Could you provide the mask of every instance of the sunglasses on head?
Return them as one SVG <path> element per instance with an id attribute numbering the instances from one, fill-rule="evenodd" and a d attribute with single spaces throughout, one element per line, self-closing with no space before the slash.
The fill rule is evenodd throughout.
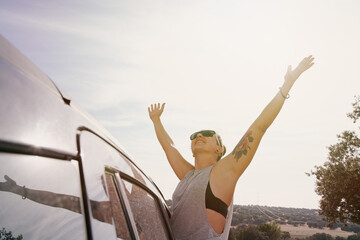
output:
<path id="1" fill-rule="evenodd" d="M 199 131 L 194 133 L 190 136 L 190 140 L 194 140 L 197 136 L 199 134 L 200 134 L 205 137 L 211 137 L 216 134 L 216 132 L 212 130 L 201 130 L 203 131 Z"/>

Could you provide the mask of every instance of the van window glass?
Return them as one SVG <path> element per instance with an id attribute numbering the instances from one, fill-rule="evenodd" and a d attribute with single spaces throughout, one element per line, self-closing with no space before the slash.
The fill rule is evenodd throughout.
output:
<path id="1" fill-rule="evenodd" d="M 151 195 L 146 191 L 138 186 L 127 181 L 123 180 L 127 197 L 129 201 L 134 219 L 136 223 L 138 234 L 141 240 L 157 239 L 158 240 L 165 239 L 169 239 L 162 213 L 157 202 L 152 195 Z"/>
<path id="2" fill-rule="evenodd" d="M 88 132 L 82 132 L 80 140 L 81 151 L 81 155 L 83 166 L 85 179 L 85 183 L 90 206 L 91 224 L 93 239 L 112 239 L 116 238 L 116 232 L 112 213 L 111 204 L 107 191 L 105 176 L 104 164 L 103 162 L 105 158 L 109 158 L 108 149 L 109 149 L 106 143 L 94 135 Z"/>
<path id="3" fill-rule="evenodd" d="M 130 236 L 124 214 L 119 197 L 118 192 L 115 185 L 114 179 L 112 175 L 108 173 L 106 173 L 106 179 L 111 206 L 112 214 L 113 217 L 116 230 L 116 234 L 118 238 L 123 239 L 130 239 Z"/>
<path id="4" fill-rule="evenodd" d="M 0 232 L 9 234 L 15 239 L 21 235 L 23 239 L 86 239 L 86 232 L 85 219 L 83 213 L 78 161 L 66 161 L 34 156 L 0 153 Z"/>
<path id="5" fill-rule="evenodd" d="M 158 189 L 154 186 L 154 183 L 153 183 L 149 180 L 147 176 L 145 176 L 143 172 L 139 169 L 131 164 L 132 163 L 129 163 L 130 169 L 132 171 L 126 171 L 120 170 L 123 172 L 136 179 L 146 186 L 147 187 L 153 192 L 157 194 L 159 196 L 161 196 L 161 194 Z M 128 161 L 125 157 L 121 155 L 122 159 L 124 159 L 124 161 L 128 162 Z"/>
<path id="6" fill-rule="evenodd" d="M 147 187 L 158 196 L 162 196 L 159 191 L 149 179 L 121 153 L 103 140 L 92 133 L 87 131 L 81 131 L 81 139 L 80 143 L 81 147 L 86 146 L 94 146 L 93 149 L 89 149 L 89 153 L 85 152 L 84 157 L 90 156 L 94 159 L 94 164 L 89 164 L 87 167 L 87 172 L 93 172 L 94 174 L 98 174 L 102 171 L 104 165 L 120 171 L 139 181 Z M 94 185 L 90 182 L 96 181 L 96 178 L 88 178 L 89 185 Z M 94 191 L 90 191 L 91 195 Z"/>
<path id="7" fill-rule="evenodd" d="M 113 215 L 111 208 L 111 198 L 107 191 L 106 168 L 112 175 L 112 171 L 118 172 L 136 180 L 147 187 L 152 194 L 160 195 L 157 190 L 144 175 L 119 152 L 105 141 L 92 133 L 87 131 L 82 131 L 80 137 L 80 151 L 84 169 L 86 186 L 90 204 L 91 223 L 94 239 L 115 238 L 118 234 L 116 227 L 116 220 Z M 163 220 L 160 214 L 162 209 L 158 208 L 157 203 L 149 194 L 146 200 L 148 205 L 152 202 L 153 208 L 150 210 L 157 214 L 157 222 L 162 225 L 154 224 L 151 228 L 147 226 L 142 227 L 152 230 L 160 229 L 156 234 L 150 234 L 150 236 L 161 236 L 161 229 L 163 226 Z M 153 216 L 143 216 L 145 221 L 148 217 L 149 222 L 154 223 Z M 160 237 L 149 237 L 146 239 L 165 239 Z M 133 222 L 132 215 L 128 221 Z M 163 236 L 166 236 L 166 232 L 163 231 Z M 141 217 L 141 211 L 137 216 Z M 139 205 L 142 200 L 138 199 Z M 133 188 L 128 186 L 126 188 Z M 148 206 L 143 209 L 146 210 Z M 133 224 L 131 224 L 131 231 Z"/>

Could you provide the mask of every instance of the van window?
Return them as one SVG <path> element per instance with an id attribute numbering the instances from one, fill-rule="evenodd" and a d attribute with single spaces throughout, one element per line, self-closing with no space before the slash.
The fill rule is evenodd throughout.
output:
<path id="1" fill-rule="evenodd" d="M 97 240 L 108 239 L 116 239 L 116 230 L 114 224 L 113 212 L 112 211 L 110 199 L 107 191 L 106 176 L 103 161 L 103 159 L 109 157 L 108 151 L 110 148 L 100 139 L 94 135 L 87 132 L 81 134 L 80 142 L 81 148 L 81 155 L 84 172 L 85 183 L 87 194 L 89 201 L 89 210 L 93 239 Z"/>
<path id="2" fill-rule="evenodd" d="M 0 153 L 0 229 L 3 234 L 10 234 L 15 239 L 20 236 L 24 239 L 86 239 L 86 233 L 85 218 L 83 214 L 81 190 L 78 161 L 66 161 L 42 157 L 16 154 Z"/>
<path id="3" fill-rule="evenodd" d="M 116 230 L 116 232 L 117 238 L 124 239 L 130 239 L 130 236 L 124 214 L 116 187 L 114 180 L 114 178 L 111 173 L 106 173 L 106 179 L 109 197 L 110 199 L 112 213 Z"/>
<path id="4" fill-rule="evenodd" d="M 165 239 L 169 239 L 162 213 L 161 209 L 159 207 L 158 203 L 153 196 L 149 194 L 146 190 L 132 183 L 125 180 L 122 180 L 125 187 L 126 194 L 130 204 L 132 213 L 133 214 L 139 236 L 141 240 L 146 240 L 155 239 L 160 240 Z"/>
<path id="5" fill-rule="evenodd" d="M 151 187 L 151 182 L 116 149 L 102 139 L 90 132 L 86 131 L 81 131 L 80 138 L 81 156 L 83 165 L 86 189 L 90 203 L 89 210 L 91 216 L 90 220 L 94 239 L 112 239 L 116 237 L 127 239 L 128 236 L 143 239 L 166 239 L 170 236 L 167 221 L 167 215 L 163 215 L 163 206 L 159 205 L 158 192 L 156 187 Z M 116 212 L 121 210 L 120 205 L 124 211 L 126 222 L 123 217 L 116 219 Z M 122 177 L 130 181 L 124 181 L 120 179 Z M 114 191 L 111 194 L 111 187 Z"/>

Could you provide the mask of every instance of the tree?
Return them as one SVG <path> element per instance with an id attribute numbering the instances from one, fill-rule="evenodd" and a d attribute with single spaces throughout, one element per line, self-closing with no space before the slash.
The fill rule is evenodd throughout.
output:
<path id="1" fill-rule="evenodd" d="M 289 232 L 285 231 L 286 232 L 283 232 L 281 239 L 288 240 L 292 239 L 291 238 L 291 236 Z"/>
<path id="2" fill-rule="evenodd" d="M 346 240 L 346 238 L 338 236 L 337 237 L 336 235 L 335 240 Z"/>
<path id="3" fill-rule="evenodd" d="M 270 222 L 272 223 L 267 223 L 261 224 L 256 228 L 260 229 L 258 230 L 264 233 L 264 235 L 268 237 L 269 239 L 270 240 L 277 240 L 281 239 L 282 233 L 280 227 L 274 222 Z"/>
<path id="4" fill-rule="evenodd" d="M 360 240 L 360 234 L 355 234 L 357 235 L 351 235 L 346 239 L 349 240 Z"/>
<path id="5" fill-rule="evenodd" d="M 240 240 L 269 240 L 268 236 L 264 236 L 266 235 L 262 232 L 255 226 L 249 225 L 251 226 L 239 227 L 235 230 L 235 238 L 233 239 Z M 228 238 L 231 239 L 233 238 Z"/>
<path id="6" fill-rule="evenodd" d="M 328 234 L 322 233 L 317 233 L 307 238 L 309 240 L 333 240 L 332 236 Z"/>
<path id="7" fill-rule="evenodd" d="M 337 136 L 339 141 L 335 144 L 328 147 L 329 151 L 328 159 L 323 166 L 315 166 L 315 170 L 310 173 L 316 176 L 316 193 L 321 196 L 320 205 L 320 214 L 325 216 L 325 220 L 331 224 L 338 222 L 348 223 L 349 222 L 360 224 L 360 140 L 354 131 L 345 131 Z M 354 111 L 346 115 L 352 119 L 355 124 L 360 118 L 360 96 L 358 96 L 353 104 Z"/>
<path id="8" fill-rule="evenodd" d="M 13 236 L 11 231 L 7 232 L 5 228 L 2 228 L 2 230 L 0 230 L 0 240 L 21 240 L 23 239 L 22 235 L 20 235 L 16 237 Z"/>

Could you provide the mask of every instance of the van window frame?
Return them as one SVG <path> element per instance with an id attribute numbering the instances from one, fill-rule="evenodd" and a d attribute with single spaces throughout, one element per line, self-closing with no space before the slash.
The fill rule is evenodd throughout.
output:
<path id="1" fill-rule="evenodd" d="M 174 239 L 170 226 L 169 218 L 169 214 L 166 207 L 163 204 L 159 197 L 149 188 L 144 184 L 135 178 L 123 172 L 113 168 L 109 166 L 105 166 L 105 173 L 111 173 L 115 175 L 116 185 L 117 186 L 120 200 L 123 201 L 122 206 L 126 208 L 126 209 L 123 208 L 125 216 L 128 214 L 129 221 L 128 224 L 130 223 L 133 229 L 135 229 L 134 234 L 138 235 L 135 221 L 129 201 L 126 195 L 125 188 L 123 184 L 122 179 L 140 188 L 145 191 L 154 199 L 160 213 L 161 217 L 163 221 L 164 229 L 167 233 L 168 239 Z M 135 238 L 138 239 L 140 238 Z"/>
<path id="2" fill-rule="evenodd" d="M 124 215 L 127 226 L 129 230 L 129 232 L 131 239 L 139 239 L 139 237 L 137 233 L 136 228 L 135 222 L 131 211 L 130 205 L 127 199 L 124 194 L 125 192 L 124 187 L 121 181 L 117 180 L 120 178 L 119 173 L 115 170 L 111 168 L 107 167 L 105 167 L 105 174 L 110 174 L 115 185 L 120 202 Z"/>

